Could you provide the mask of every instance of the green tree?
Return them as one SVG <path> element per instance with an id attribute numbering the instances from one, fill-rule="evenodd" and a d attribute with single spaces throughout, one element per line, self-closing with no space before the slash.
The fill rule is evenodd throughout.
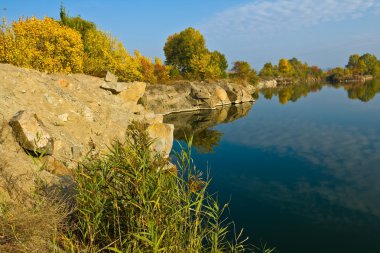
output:
<path id="1" fill-rule="evenodd" d="M 169 36 L 165 45 L 164 50 L 166 58 L 166 64 L 172 66 L 171 75 L 180 76 L 190 79 L 200 79 L 202 80 L 210 78 L 214 79 L 224 77 L 226 77 L 226 70 L 228 67 L 227 61 L 224 55 L 217 51 L 211 52 L 206 48 L 205 40 L 202 34 L 197 30 L 190 27 L 179 33 Z"/>
<path id="2" fill-rule="evenodd" d="M 198 31 L 190 27 L 179 33 L 169 36 L 166 43 L 164 47 L 164 51 L 166 58 L 166 64 L 171 65 L 178 69 L 182 74 L 191 73 L 191 67 L 190 63 L 191 59 L 207 52 L 205 44 L 205 40 L 202 34 Z"/>
<path id="3" fill-rule="evenodd" d="M 352 70 L 354 72 L 355 72 L 358 66 L 359 58 L 360 60 L 360 55 L 356 54 L 352 54 L 354 55 L 350 55 L 348 65 L 347 63 L 346 68 L 348 68 Z"/>
<path id="4" fill-rule="evenodd" d="M 380 74 L 380 64 L 376 56 L 372 54 L 367 53 L 361 56 L 357 54 L 351 55 L 349 58 L 348 65 L 347 63 L 346 67 L 351 70 L 354 75 L 367 75 L 379 76 Z"/>
<path id="5" fill-rule="evenodd" d="M 226 58 L 224 54 L 223 54 L 218 51 L 215 51 L 211 53 L 211 64 L 214 65 L 214 64 L 218 65 L 221 74 L 222 75 L 220 76 L 224 78 L 228 76 L 227 75 L 226 71 L 228 67 L 228 63 Z"/>
<path id="6" fill-rule="evenodd" d="M 362 61 L 364 62 L 366 68 L 364 69 L 366 70 L 365 74 L 376 76 L 378 75 L 379 65 L 380 65 L 378 60 L 376 56 L 372 54 L 366 53 L 360 57 L 359 62 Z"/>
<path id="7" fill-rule="evenodd" d="M 304 80 L 307 76 L 308 71 L 308 67 L 307 63 L 303 63 L 299 60 L 297 58 L 293 57 L 293 58 L 289 60 L 290 65 L 291 65 L 293 70 L 291 74 L 295 77 L 300 78 L 304 78 Z"/>
<path id="8" fill-rule="evenodd" d="M 97 28 L 96 27 L 95 23 L 83 19 L 79 16 L 73 17 L 69 17 L 67 14 L 66 10 L 61 4 L 60 11 L 60 23 L 71 28 L 77 30 L 81 35 L 82 37 L 82 41 L 85 37 L 86 33 L 90 30 L 94 30 Z"/>
<path id="9" fill-rule="evenodd" d="M 261 77 L 274 77 L 278 75 L 276 68 L 272 65 L 272 63 L 268 62 L 270 63 L 265 63 L 262 69 L 260 70 L 259 75 Z"/>
<path id="10" fill-rule="evenodd" d="M 250 64 L 248 62 L 244 61 L 236 61 L 232 69 L 233 73 L 232 72 L 232 77 L 249 82 L 254 85 L 257 81 L 257 74 L 255 70 L 251 68 Z"/>

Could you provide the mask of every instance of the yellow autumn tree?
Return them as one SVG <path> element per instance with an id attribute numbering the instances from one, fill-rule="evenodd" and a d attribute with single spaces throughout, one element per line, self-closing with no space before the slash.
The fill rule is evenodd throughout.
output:
<path id="1" fill-rule="evenodd" d="M 0 62 L 5 63 L 11 63 L 13 58 L 14 42 L 12 31 L 11 27 L 7 25 L 5 18 L 4 18 L 0 26 Z"/>
<path id="2" fill-rule="evenodd" d="M 191 59 L 189 64 L 191 71 L 191 75 L 189 75 L 189 78 L 198 79 L 204 80 L 210 78 L 210 79 L 217 78 L 221 76 L 221 72 L 218 63 L 212 61 L 212 55 L 208 52 L 204 52 L 204 53 L 193 55 Z"/>
<path id="3" fill-rule="evenodd" d="M 121 81 L 129 81 L 142 80 L 143 78 L 139 70 L 139 63 L 137 59 L 129 54 L 122 43 L 118 41 L 109 34 L 99 30 L 93 29 L 86 32 L 84 40 L 85 55 L 84 60 L 84 73 L 100 77 L 107 70 L 116 74 Z"/>
<path id="4" fill-rule="evenodd" d="M 157 77 L 155 76 L 154 69 L 154 65 L 152 61 L 149 57 L 144 56 L 137 50 L 135 50 L 134 53 L 135 57 L 139 64 L 139 70 L 142 76 L 142 81 L 150 83 L 157 83 Z"/>
<path id="5" fill-rule="evenodd" d="M 279 62 L 278 66 L 280 74 L 285 77 L 291 76 L 293 72 L 293 68 L 289 61 L 286 59 L 283 58 L 279 60 Z"/>
<path id="6" fill-rule="evenodd" d="M 154 75 L 156 76 L 158 84 L 159 83 L 165 83 L 169 81 L 170 79 L 170 73 L 172 69 L 172 66 L 166 65 L 164 65 L 161 59 L 157 57 L 155 58 L 154 69 Z"/>
<path id="7" fill-rule="evenodd" d="M 22 18 L 15 22 L 9 27 L 3 25 L 0 43 L 0 47 L 3 48 L 0 58 L 1 61 L 23 67 L 36 69 L 41 71 L 54 72 L 81 72 L 83 67 L 83 46 L 80 34 L 76 31 L 70 28 L 61 25 L 56 21 L 50 18 L 39 19 L 34 17 L 25 19 Z"/>
<path id="8" fill-rule="evenodd" d="M 165 66 L 162 62 L 162 60 L 156 57 L 154 61 L 154 63 L 149 57 L 143 56 L 138 50 L 134 50 L 134 57 L 135 57 L 139 64 L 139 70 L 142 76 L 142 81 L 147 82 L 153 84 L 161 83 L 165 83 L 169 81 L 170 77 L 170 66 Z"/>

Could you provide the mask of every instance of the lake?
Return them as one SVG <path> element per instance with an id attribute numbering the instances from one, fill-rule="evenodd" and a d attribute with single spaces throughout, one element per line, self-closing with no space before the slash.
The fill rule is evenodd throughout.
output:
<path id="1" fill-rule="evenodd" d="M 282 253 L 307 252 L 311 253 L 346 252 L 380 252 L 380 82 L 373 81 L 365 84 L 338 86 L 316 84 L 287 87 L 280 90 L 266 90 L 257 95 L 256 102 L 209 111 L 173 114 L 166 117 L 164 121 L 176 124 L 175 138 L 179 141 L 183 141 L 186 135 L 194 135 L 193 157 L 199 170 L 209 171 L 212 181 L 209 191 L 217 193 L 221 203 L 229 202 L 229 217 L 236 222 L 238 228 L 244 227 L 244 232 L 254 244 L 267 243 Z"/>

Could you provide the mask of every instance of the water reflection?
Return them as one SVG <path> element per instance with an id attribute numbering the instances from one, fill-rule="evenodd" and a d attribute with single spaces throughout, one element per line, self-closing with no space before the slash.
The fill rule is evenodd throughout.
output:
<path id="1" fill-rule="evenodd" d="M 214 110 L 202 110 L 190 112 L 178 113 L 168 115 L 164 117 L 164 122 L 174 124 L 175 126 L 174 136 L 176 140 L 180 140 L 185 141 L 188 136 L 193 136 L 193 145 L 199 153 L 212 153 L 214 149 L 219 143 L 224 133 L 210 128 L 216 125 L 231 122 L 235 120 L 246 116 L 252 108 L 253 103 L 242 103 L 244 104 L 220 107 Z"/>
<path id="2" fill-rule="evenodd" d="M 294 85 L 276 88 L 270 89 L 264 89 L 260 91 L 261 95 L 266 99 L 272 100 L 273 96 L 278 97 L 279 102 L 285 105 L 290 101 L 295 102 L 299 99 L 303 97 L 307 97 L 308 94 L 320 91 L 325 86 L 333 87 L 338 89 L 343 87 L 347 92 L 349 99 L 357 99 L 364 102 L 367 102 L 373 99 L 380 91 L 380 80 L 376 79 L 368 82 L 362 83 L 336 84 L 326 84 L 318 83 L 299 85 Z"/>
<path id="3" fill-rule="evenodd" d="M 279 248 L 281 252 L 380 252 L 380 242 L 377 238 L 380 233 L 380 111 L 379 81 L 362 84 L 332 85 L 313 85 L 286 87 L 279 90 L 264 90 L 260 95 L 266 97 L 258 100 L 253 110 L 240 110 L 232 107 L 225 111 L 203 111 L 194 113 L 172 115 L 171 122 L 177 125 L 176 138 L 183 140 L 184 129 L 187 135 L 195 132 L 199 149 L 206 153 L 198 154 L 194 157 L 198 168 L 202 168 L 208 161 L 213 179 L 212 190 L 218 191 L 222 202 L 231 200 L 231 216 L 238 224 L 242 224 L 250 237 L 262 236 L 263 240 Z M 229 124 L 219 124 L 229 122 L 243 116 L 244 118 Z M 276 96 L 281 103 L 273 102 Z M 288 101 L 297 102 L 284 106 Z M 214 150 L 213 154 L 207 153 Z"/>
<path id="4" fill-rule="evenodd" d="M 358 99 L 364 102 L 367 102 L 373 99 L 376 95 L 376 94 L 380 93 L 380 80 L 372 80 L 374 81 L 367 82 L 364 84 L 352 84 L 344 85 L 343 87 L 347 90 L 348 96 L 351 99 Z"/>

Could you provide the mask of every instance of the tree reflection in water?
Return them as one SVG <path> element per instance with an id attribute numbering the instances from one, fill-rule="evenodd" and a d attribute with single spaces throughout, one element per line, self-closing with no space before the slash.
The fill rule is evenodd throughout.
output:
<path id="1" fill-rule="evenodd" d="M 224 133 L 211 128 L 217 125 L 230 122 L 246 116 L 252 108 L 253 103 L 245 103 L 238 105 L 234 105 L 221 107 L 214 110 L 201 110 L 190 112 L 177 113 L 164 116 L 164 122 L 174 124 L 175 128 L 174 135 L 175 139 L 185 141 L 189 136 L 193 136 L 193 145 L 198 153 L 213 153 L 216 146 L 218 146 Z"/>
<path id="2" fill-rule="evenodd" d="M 272 100 L 273 96 L 278 97 L 279 102 L 284 105 L 290 101 L 295 102 L 302 97 L 306 97 L 310 93 L 320 91 L 324 87 L 344 88 L 347 92 L 350 99 L 357 99 L 363 102 L 368 102 L 374 98 L 376 94 L 380 93 L 380 80 L 378 79 L 363 83 L 336 84 L 332 84 L 312 83 L 314 84 L 293 85 L 276 88 L 268 89 L 264 89 L 260 91 L 261 95 L 268 100 Z"/>

